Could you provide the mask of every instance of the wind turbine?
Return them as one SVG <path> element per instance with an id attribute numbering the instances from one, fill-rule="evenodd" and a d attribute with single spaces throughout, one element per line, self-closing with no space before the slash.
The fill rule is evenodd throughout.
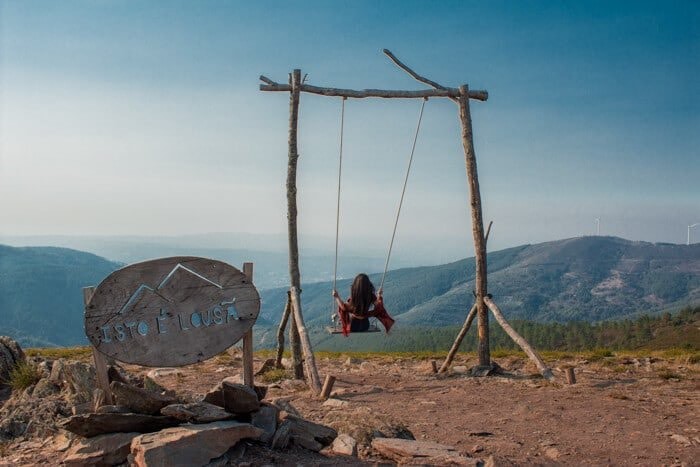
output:
<path id="1" fill-rule="evenodd" d="M 695 227 L 700 225 L 700 222 L 689 225 L 688 224 L 687 235 L 687 245 L 690 245 L 690 235 L 691 229 Z"/>
<path id="2" fill-rule="evenodd" d="M 600 218 L 598 217 L 595 218 L 596 226 L 596 235 L 599 236 L 600 234 Z"/>

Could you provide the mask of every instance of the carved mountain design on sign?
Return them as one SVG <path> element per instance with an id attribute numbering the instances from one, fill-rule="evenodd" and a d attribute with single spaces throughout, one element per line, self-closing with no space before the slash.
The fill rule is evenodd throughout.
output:
<path id="1" fill-rule="evenodd" d="M 157 287 L 153 288 L 146 284 L 141 284 L 119 311 L 119 314 L 127 314 L 137 309 L 157 306 L 157 302 L 162 302 L 163 306 L 169 303 L 182 303 L 194 294 L 202 293 L 208 294 L 212 291 L 221 291 L 222 286 L 191 269 L 178 263 L 163 279 Z"/>

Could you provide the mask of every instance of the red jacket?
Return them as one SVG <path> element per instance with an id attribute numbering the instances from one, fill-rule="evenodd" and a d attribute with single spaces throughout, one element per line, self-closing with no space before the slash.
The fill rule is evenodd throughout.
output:
<path id="1" fill-rule="evenodd" d="M 382 296 L 376 297 L 373 302 L 374 306 L 373 310 L 369 310 L 366 316 L 357 316 L 352 313 L 353 308 L 351 304 L 351 298 L 340 307 L 339 305 L 338 312 L 341 322 L 342 334 L 347 337 L 350 333 L 351 320 L 354 315 L 361 319 L 375 317 L 383 324 L 388 334 L 395 321 L 388 313 L 384 307 Z"/>

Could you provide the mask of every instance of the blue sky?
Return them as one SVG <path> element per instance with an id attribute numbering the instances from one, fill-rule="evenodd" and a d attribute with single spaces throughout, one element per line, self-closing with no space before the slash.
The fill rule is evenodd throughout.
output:
<path id="1" fill-rule="evenodd" d="M 284 233 L 286 227 L 285 184 L 288 95 L 258 92 L 258 74 L 283 82 L 292 68 L 302 68 L 311 84 L 335 87 L 421 89 L 380 53 L 386 47 L 417 71 L 449 87 L 464 83 L 490 92 L 489 101 L 471 103 L 485 220 L 494 220 L 490 249 L 595 233 L 595 217 L 601 217 L 601 233 L 639 240 L 684 243 L 687 225 L 700 221 L 700 5 L 696 2 L 469 2 L 405 1 L 243 2 L 92 1 L 0 2 L 0 234 L 131 234 L 162 235 L 230 231 Z M 389 240 L 420 101 L 357 100 L 347 102 L 342 228 L 343 248 L 354 251 L 381 251 Z M 456 258 L 472 253 L 464 163 L 455 104 L 434 98 L 427 104 L 397 238 L 397 254 L 407 256 L 418 249 Z M 331 246 L 335 227 L 335 200 L 340 100 L 304 94 L 301 101 L 299 195 L 301 240 Z"/>

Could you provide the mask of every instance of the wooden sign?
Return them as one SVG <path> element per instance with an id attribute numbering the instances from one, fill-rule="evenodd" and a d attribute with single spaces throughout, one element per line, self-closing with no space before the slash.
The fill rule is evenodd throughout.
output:
<path id="1" fill-rule="evenodd" d="M 223 262 L 198 257 L 170 257 L 134 264 L 114 272 L 100 283 L 86 307 L 85 316 L 85 332 L 92 344 L 100 353 L 120 361 L 147 366 L 180 366 L 203 361 L 223 351 L 241 339 L 254 325 L 260 309 L 260 297 L 255 287 L 241 271 Z"/>

